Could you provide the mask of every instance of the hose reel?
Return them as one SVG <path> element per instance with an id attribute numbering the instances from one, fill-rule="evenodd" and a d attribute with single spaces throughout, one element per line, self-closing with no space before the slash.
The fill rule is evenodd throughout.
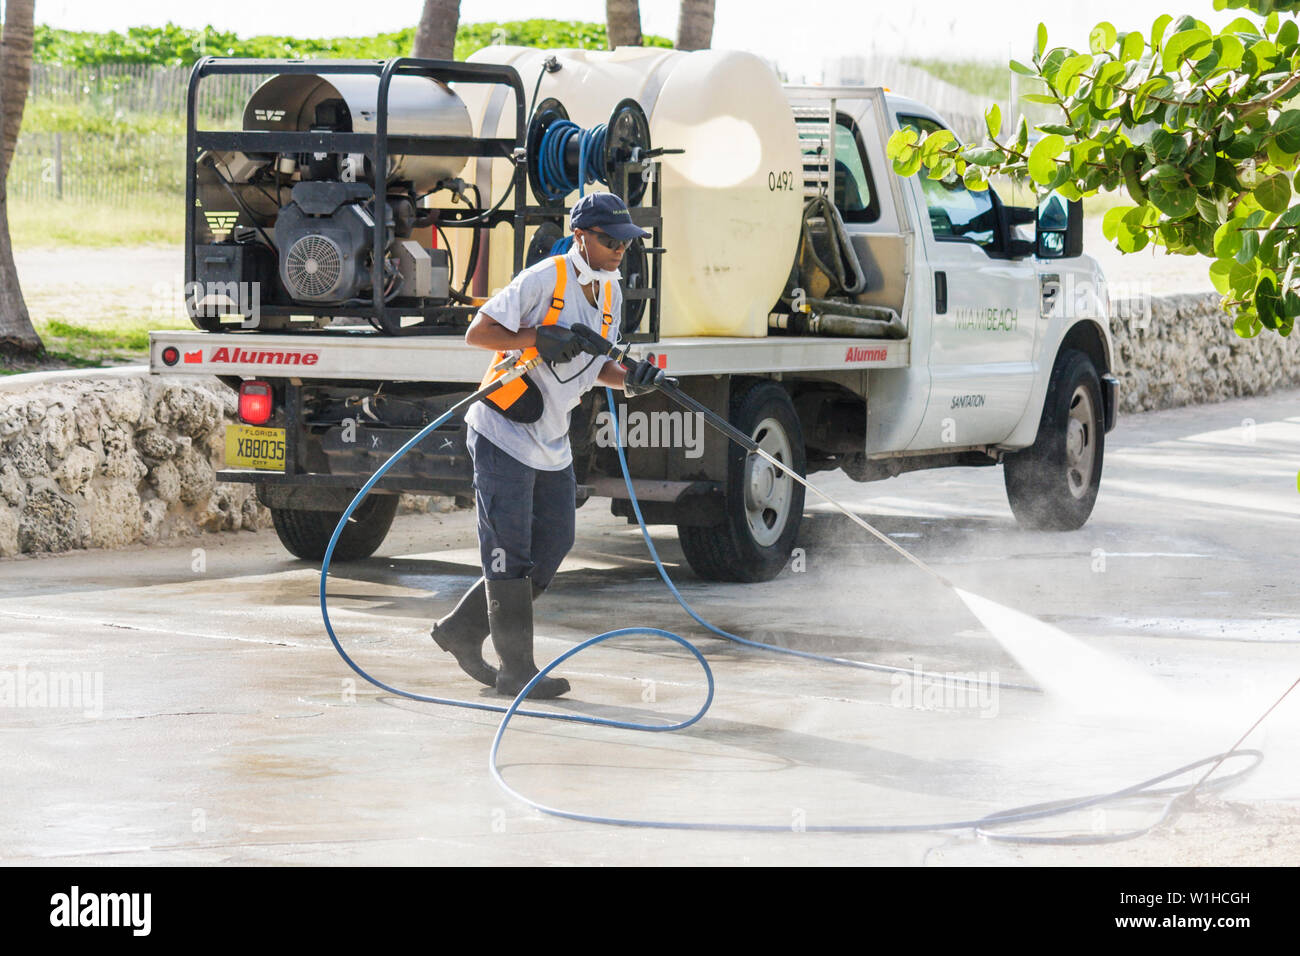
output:
<path id="1" fill-rule="evenodd" d="M 622 197 L 629 207 L 637 206 L 643 199 L 647 184 L 640 176 L 628 176 L 626 182 L 626 196 L 619 174 L 621 166 L 652 156 L 648 120 L 637 100 L 626 98 L 617 104 L 608 122 L 585 130 L 571 121 L 562 103 L 553 97 L 539 103 L 532 116 L 527 133 L 528 177 L 533 193 L 542 205 L 553 208 L 563 207 L 566 199 L 575 189 L 582 193 L 588 183 L 600 183 Z"/>
<path id="2" fill-rule="evenodd" d="M 629 209 L 641 204 L 651 181 L 641 174 L 641 164 L 660 155 L 681 150 L 652 149 L 648 119 L 639 102 L 629 97 L 618 102 L 606 123 L 585 130 L 570 120 L 568 112 L 559 100 L 550 96 L 536 105 L 526 134 L 528 182 L 540 206 L 561 213 L 574 189 L 582 194 L 588 184 L 599 183 L 624 200 Z M 644 291 L 652 288 L 649 257 L 652 253 L 639 238 L 626 249 L 622 267 L 625 294 L 621 329 L 626 335 L 639 331 L 649 301 Z M 538 224 L 526 249 L 525 266 L 530 266 L 548 256 L 565 253 L 571 240 L 566 237 L 559 217 Z"/>

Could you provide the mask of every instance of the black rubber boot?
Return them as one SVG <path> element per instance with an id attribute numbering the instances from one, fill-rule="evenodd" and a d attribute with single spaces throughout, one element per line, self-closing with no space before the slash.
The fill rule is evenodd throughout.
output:
<path id="1" fill-rule="evenodd" d="M 533 626 L 532 607 L 533 591 L 529 578 L 486 581 L 488 615 L 493 643 L 502 663 L 495 680 L 495 689 L 500 694 L 514 698 L 538 672 L 533 655 Z M 570 690 L 569 682 L 562 678 L 547 677 L 542 679 L 529 693 L 530 699 L 556 698 Z"/>
<path id="2" fill-rule="evenodd" d="M 494 688 L 497 672 L 482 656 L 482 646 L 490 632 L 487 610 L 486 588 L 483 578 L 479 578 L 460 600 L 452 612 L 435 622 L 430 632 L 431 637 L 442 650 L 452 654 L 463 671 L 476 680 Z M 532 584 L 532 598 L 535 602 L 544 589 Z"/>
<path id="3" fill-rule="evenodd" d="M 452 654 L 463 671 L 476 680 L 490 687 L 495 687 L 498 671 L 489 665 L 482 656 L 482 646 L 489 633 L 489 625 L 485 582 L 481 577 L 465 594 L 452 612 L 435 622 L 429 634 L 442 650 Z"/>

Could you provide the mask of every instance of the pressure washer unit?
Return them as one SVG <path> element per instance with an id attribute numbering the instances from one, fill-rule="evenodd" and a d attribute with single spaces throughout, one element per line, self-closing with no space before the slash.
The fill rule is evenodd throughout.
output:
<path id="1" fill-rule="evenodd" d="M 188 314 L 201 330 L 287 330 L 369 326 L 385 334 L 462 334 L 485 293 L 490 244 L 508 243 L 511 275 L 550 254 L 564 234 L 565 202 L 573 190 L 598 182 L 625 200 L 636 223 L 654 235 L 651 246 L 636 242 L 626 255 L 623 325 L 625 337 L 654 340 L 659 323 L 660 177 L 645 113 L 631 97 L 616 104 L 606 123 L 584 130 L 569 121 L 563 102 L 551 97 L 529 110 L 521 77 L 513 66 L 405 58 L 382 61 L 320 61 L 208 59 L 193 68 L 187 99 L 185 272 Z M 470 111 L 461 93 L 477 89 L 494 102 L 513 101 L 508 134 L 483 133 L 484 117 Z M 238 130 L 203 129 L 228 101 L 260 79 L 244 103 Z M 482 161 L 505 169 L 504 176 L 478 175 Z"/>

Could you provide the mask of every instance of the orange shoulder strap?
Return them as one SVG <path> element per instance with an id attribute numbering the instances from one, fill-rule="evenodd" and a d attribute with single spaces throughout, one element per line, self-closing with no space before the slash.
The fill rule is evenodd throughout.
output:
<path id="1" fill-rule="evenodd" d="M 613 283 L 608 281 L 605 285 L 604 304 L 601 331 L 602 337 L 608 338 L 608 332 L 613 320 L 612 313 L 612 293 Z"/>
<path id="2" fill-rule="evenodd" d="M 551 325 L 557 323 L 565 304 L 564 295 L 567 283 L 568 270 L 565 261 L 565 257 L 561 255 L 552 258 L 556 271 L 556 280 L 547 314 L 543 320 L 542 325 Z M 486 398 L 502 408 L 507 408 L 525 392 L 527 385 L 522 377 L 506 384 Z M 494 371 L 496 367 L 505 359 L 505 353 L 497 351 L 493 357 L 479 387 L 482 388 L 504 375 L 507 370 Z M 538 354 L 534 346 L 523 350 L 521 356 L 516 364 L 529 361 Z M 607 294 L 606 314 L 609 311 Z"/>
<path id="3" fill-rule="evenodd" d="M 543 321 L 542 325 L 551 325 L 557 322 L 565 304 L 564 296 L 567 284 L 568 272 L 565 256 L 554 256 L 553 260 L 556 271 L 556 279 L 549 311 Z"/>

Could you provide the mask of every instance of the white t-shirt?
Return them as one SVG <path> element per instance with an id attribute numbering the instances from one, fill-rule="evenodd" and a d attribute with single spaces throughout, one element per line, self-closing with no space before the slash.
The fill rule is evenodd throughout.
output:
<path id="1" fill-rule="evenodd" d="M 527 374 L 542 392 L 543 410 L 540 420 L 527 424 L 513 422 L 484 401 L 474 403 L 464 416 L 468 425 L 495 445 L 530 467 L 547 471 L 563 470 L 573 461 L 568 436 L 570 413 L 593 384 L 609 359 L 582 354 L 572 361 L 551 366 L 545 362 Z M 481 305 L 481 311 L 512 332 L 541 325 L 549 310 L 556 285 L 556 269 L 551 256 L 524 270 L 503 290 Z M 572 264 L 565 256 L 561 264 L 568 273 L 558 325 L 567 328 L 579 323 L 599 332 L 603 321 L 604 287 L 596 289 L 596 307 L 587 300 Z M 612 287 L 611 325 L 606 337 L 615 342 L 619 340 L 622 309 L 622 292 L 616 281 Z M 491 360 L 491 352 L 482 351 L 485 368 Z M 508 354 L 518 356 L 518 350 Z"/>

